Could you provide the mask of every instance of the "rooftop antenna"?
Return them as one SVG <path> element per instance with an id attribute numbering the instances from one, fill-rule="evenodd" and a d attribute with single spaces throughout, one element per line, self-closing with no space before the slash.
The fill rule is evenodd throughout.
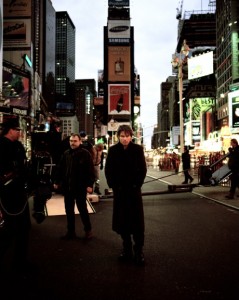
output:
<path id="1" fill-rule="evenodd" d="M 177 20 L 180 20 L 182 17 L 183 1 L 184 0 L 180 0 L 182 1 L 179 1 L 178 7 L 175 9 L 177 10 L 176 17 Z"/>

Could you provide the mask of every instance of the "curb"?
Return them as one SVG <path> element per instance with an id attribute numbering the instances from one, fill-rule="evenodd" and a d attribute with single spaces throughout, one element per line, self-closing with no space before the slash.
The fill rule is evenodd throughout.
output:
<path id="1" fill-rule="evenodd" d="M 239 207 L 229 203 L 223 202 L 225 201 L 215 199 L 215 198 L 210 197 L 200 193 L 192 191 L 192 193 L 201 197 L 207 199 L 216 203 L 230 208 L 235 210 L 239 211 Z M 152 176 L 148 174 L 147 176 L 151 178 L 162 182 L 166 184 L 173 184 L 167 181 L 163 180 L 162 180 L 154 176 Z"/>

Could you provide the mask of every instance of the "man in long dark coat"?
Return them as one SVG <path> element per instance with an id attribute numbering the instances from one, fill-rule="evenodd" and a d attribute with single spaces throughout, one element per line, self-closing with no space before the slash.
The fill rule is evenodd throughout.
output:
<path id="1" fill-rule="evenodd" d="M 123 250 L 119 258 L 122 261 L 127 261 L 133 259 L 133 248 L 134 250 L 134 259 L 137 265 L 144 265 L 144 256 L 143 252 L 144 240 L 144 215 L 141 188 L 147 173 L 147 168 L 143 148 L 139 145 L 132 142 L 133 131 L 129 125 L 123 125 L 119 127 L 117 134 L 119 142 L 109 148 L 105 168 L 105 173 L 107 181 L 109 187 L 113 189 L 114 198 L 113 205 L 113 211 L 112 230 L 121 235 L 123 242 Z M 132 250 L 132 241 L 131 236 L 133 237 L 134 245 Z"/>

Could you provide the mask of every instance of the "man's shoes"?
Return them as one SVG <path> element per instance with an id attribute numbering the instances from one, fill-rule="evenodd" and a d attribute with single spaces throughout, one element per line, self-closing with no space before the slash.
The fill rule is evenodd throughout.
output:
<path id="1" fill-rule="evenodd" d="M 225 198 L 230 199 L 234 199 L 234 196 L 229 194 L 230 195 L 225 196 Z"/>
<path id="2" fill-rule="evenodd" d="M 182 184 L 186 184 L 188 183 L 184 181 L 183 183 L 182 181 Z"/>
<path id="3" fill-rule="evenodd" d="M 136 252 L 134 257 L 134 261 L 137 266 L 144 266 L 145 264 L 145 258 L 143 252 Z"/>
<path id="4" fill-rule="evenodd" d="M 123 250 L 120 254 L 118 258 L 119 261 L 122 262 L 128 262 L 132 261 L 133 257 L 133 253 L 132 250 L 127 250 L 129 251 Z"/>
<path id="5" fill-rule="evenodd" d="M 63 236 L 61 236 L 61 240 L 75 240 L 77 238 L 75 233 L 68 232 Z"/>
<path id="6" fill-rule="evenodd" d="M 85 234 L 84 240 L 85 238 L 85 240 L 89 240 L 93 238 L 93 233 L 90 229 L 90 231 L 86 231 Z"/>
<path id="7" fill-rule="evenodd" d="M 190 179 L 190 183 L 191 183 L 195 180 L 193 179 L 194 178 Z"/>
<path id="8" fill-rule="evenodd" d="M 34 212 L 32 215 L 35 220 L 36 220 L 37 224 L 41 224 L 45 219 L 46 218 L 45 213 L 44 211 L 40 212 Z"/>

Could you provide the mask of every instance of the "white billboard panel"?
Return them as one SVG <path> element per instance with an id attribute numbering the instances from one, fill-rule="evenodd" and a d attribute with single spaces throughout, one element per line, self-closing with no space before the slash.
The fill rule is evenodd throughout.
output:
<path id="1" fill-rule="evenodd" d="M 130 38 L 130 20 L 109 20 L 108 23 L 108 38 Z"/>
<path id="2" fill-rule="evenodd" d="M 201 55 L 189 58 L 188 59 L 188 78 L 189 80 L 201 77 L 212 74 L 214 72 L 213 69 L 213 51 L 211 51 Z"/>

